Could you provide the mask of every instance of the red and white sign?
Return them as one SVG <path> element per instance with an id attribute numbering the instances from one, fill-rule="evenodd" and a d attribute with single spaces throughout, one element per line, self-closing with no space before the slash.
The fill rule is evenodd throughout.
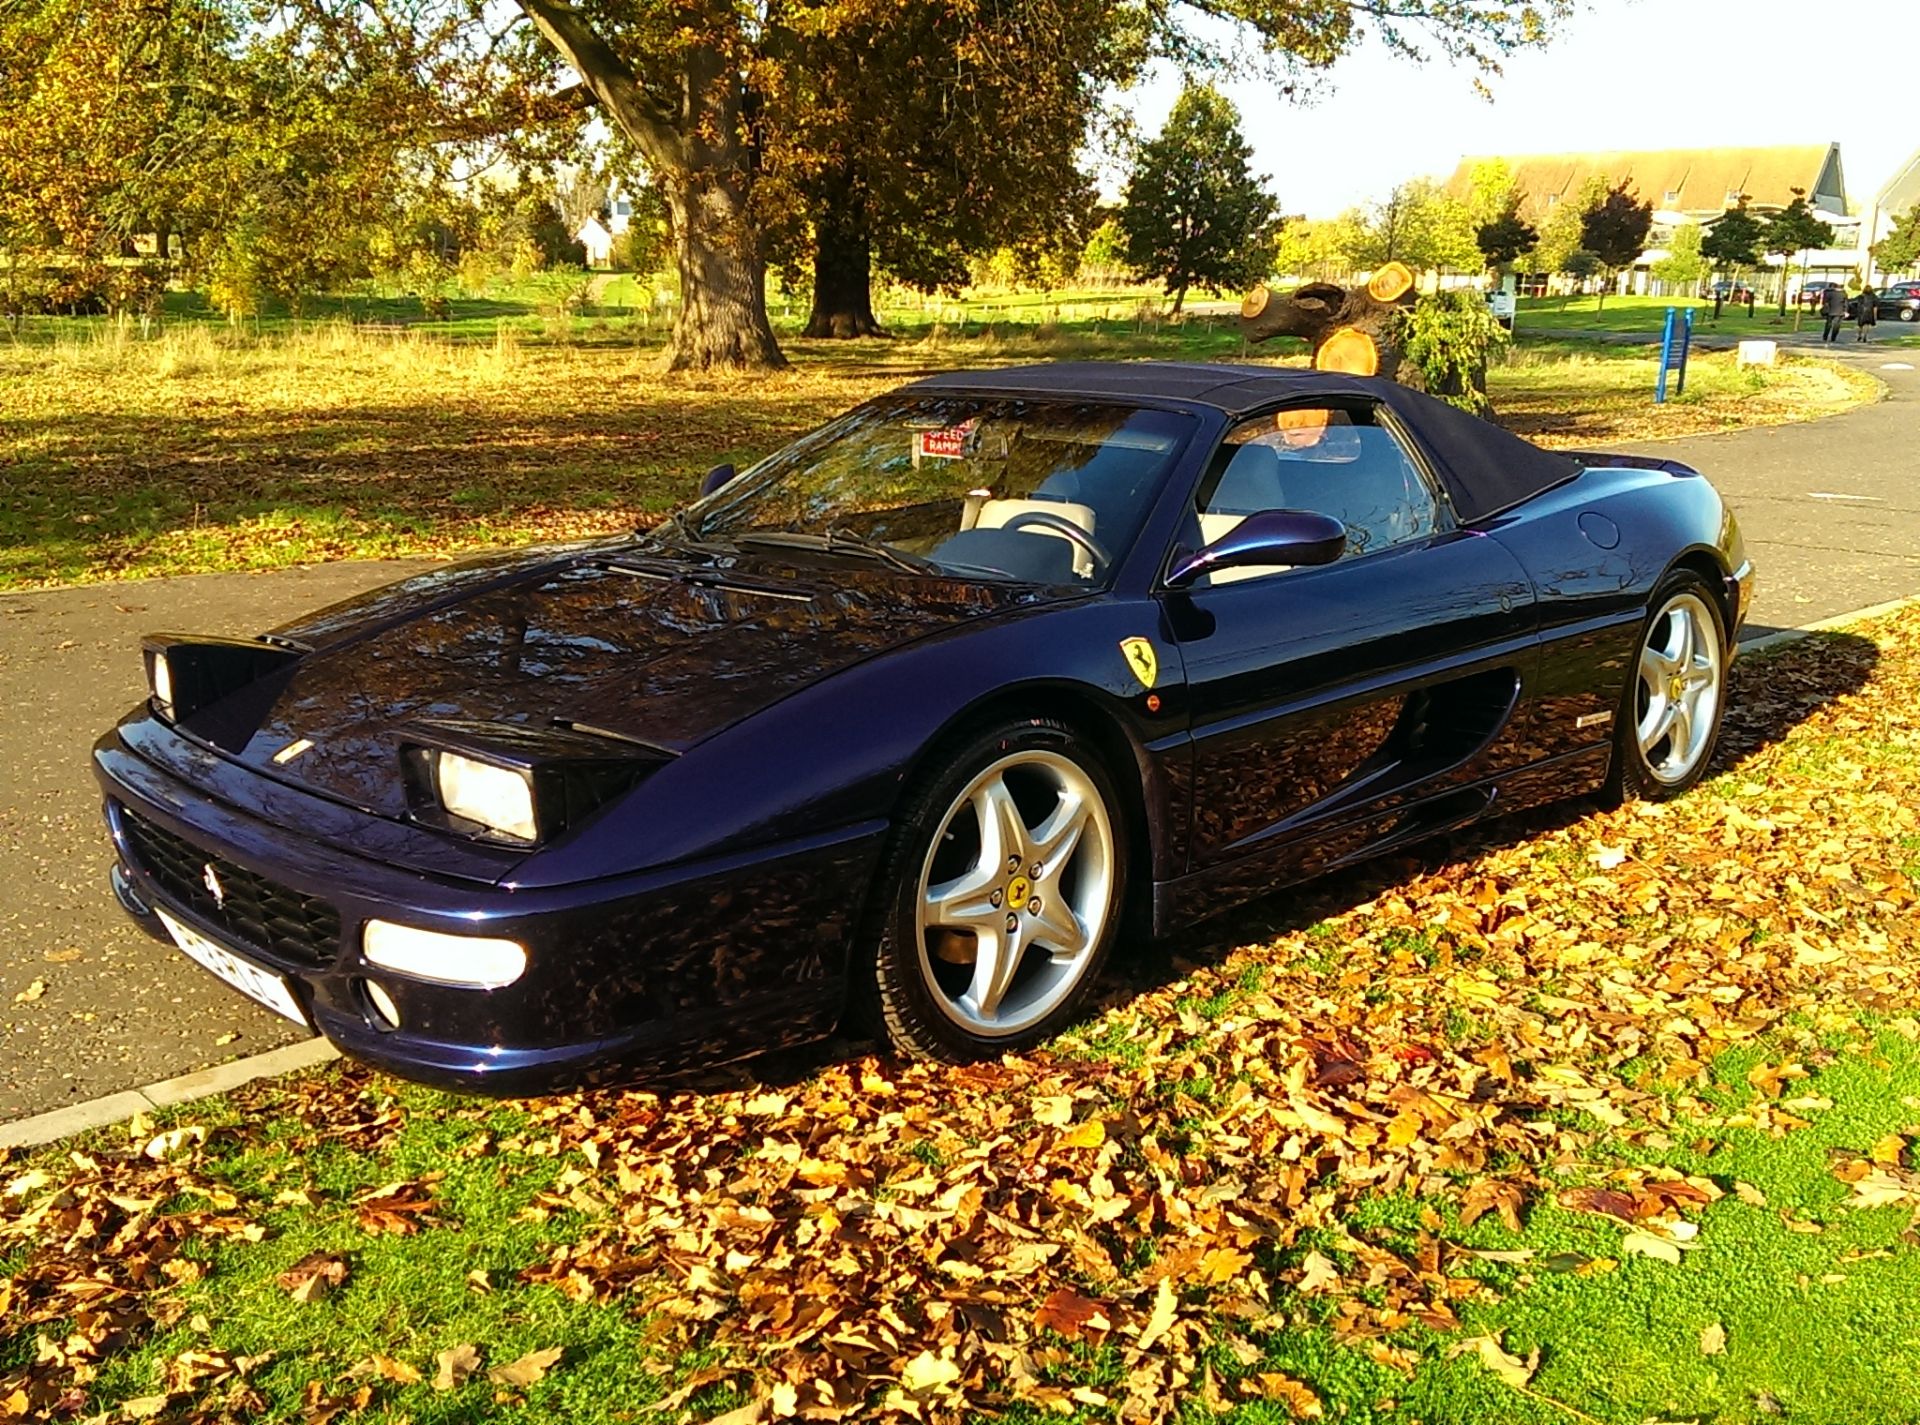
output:
<path id="1" fill-rule="evenodd" d="M 976 428 L 977 421 L 969 421 L 961 424 L 934 430 L 919 431 L 915 433 L 915 458 L 958 459 L 966 456 L 968 440 Z"/>

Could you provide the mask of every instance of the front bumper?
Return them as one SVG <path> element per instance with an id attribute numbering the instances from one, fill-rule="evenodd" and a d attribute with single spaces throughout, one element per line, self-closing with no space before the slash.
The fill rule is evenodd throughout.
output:
<path id="1" fill-rule="evenodd" d="M 120 904 L 156 938 L 170 941 L 155 908 L 287 979 L 315 1027 L 344 1052 L 406 1077 L 466 1090 L 515 1095 L 632 1078 L 657 1078 L 830 1034 L 844 1001 L 847 954 L 861 898 L 879 853 L 884 826 L 856 827 L 733 856 L 583 884 L 531 890 L 421 875 L 302 836 L 298 793 L 273 823 L 241 811 L 146 763 L 110 733 L 94 751 L 117 858 L 112 880 Z M 511 938 L 528 947 L 528 971 L 512 985 L 483 991 L 416 981 L 368 963 L 360 951 L 360 927 L 372 916 L 429 929 Z M 188 878 L 197 857 L 247 888 L 243 911 L 198 894 Z M 379 982 L 399 1012 L 398 1028 L 387 1024 L 368 998 L 369 980 Z"/>

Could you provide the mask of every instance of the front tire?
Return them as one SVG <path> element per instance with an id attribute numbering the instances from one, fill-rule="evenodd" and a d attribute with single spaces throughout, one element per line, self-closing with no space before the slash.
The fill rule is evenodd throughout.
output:
<path id="1" fill-rule="evenodd" d="M 1712 588 L 1696 573 L 1682 570 L 1668 576 L 1656 589 L 1638 647 L 1638 657 L 1615 718 L 1615 742 L 1606 799 L 1666 800 L 1684 793 L 1704 776 L 1716 745 L 1724 709 L 1729 648 L 1724 615 Z"/>
<path id="2" fill-rule="evenodd" d="M 965 737 L 909 792 L 877 884 L 877 925 L 864 992 L 879 1027 L 897 1050 L 914 1057 L 960 1062 L 1029 1049 L 1055 1035 L 1078 1012 L 1117 938 L 1126 900 L 1129 857 L 1126 821 L 1109 772 L 1093 747 L 1063 724 L 1038 718 L 997 723 Z"/>

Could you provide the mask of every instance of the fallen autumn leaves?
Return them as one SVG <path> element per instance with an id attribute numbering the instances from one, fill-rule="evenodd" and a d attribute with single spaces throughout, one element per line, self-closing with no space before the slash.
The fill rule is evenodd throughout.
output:
<path id="1" fill-rule="evenodd" d="M 701 1094 L 599 1093 L 542 1101 L 510 1138 L 482 1131 L 488 1107 L 460 1105 L 443 1116 L 469 1125 L 458 1155 L 562 1165 L 519 1216 L 548 1230 L 520 1266 L 519 1285 L 642 1318 L 664 1395 L 631 1408 L 675 1420 L 730 1388 L 726 1425 L 889 1416 L 942 1422 L 1013 1404 L 1158 1421 L 1183 1405 L 1269 1401 L 1304 1419 L 1322 1410 L 1315 1382 L 1271 1368 L 1261 1339 L 1310 1318 L 1391 1369 L 1411 1372 L 1422 1331 L 1454 1332 L 1493 1291 L 1487 1267 L 1587 1271 L 1613 1264 L 1468 1248 L 1459 1237 L 1483 1215 L 1517 1228 L 1542 1200 L 1619 1226 L 1619 1248 L 1686 1270 L 1704 1204 L 1751 1187 L 1626 1165 L 1634 1155 L 1733 1122 L 1788 1135 L 1818 1109 L 1797 1082 L 1869 1013 L 1920 1036 L 1920 945 L 1914 880 L 1920 847 L 1920 609 L 1741 666 L 1719 776 L 1683 801 L 1487 832 L 1457 854 L 1389 864 L 1301 890 L 1286 905 L 1306 914 L 1277 935 L 1135 993 L 1045 1054 L 955 1070 L 853 1058 L 781 1086 L 763 1082 Z M 261 1360 L 221 1349 L 218 1320 L 139 1395 L 95 1398 L 103 1363 L 180 1319 L 211 1239 L 245 1252 L 294 1214 L 342 1221 L 369 1243 L 400 1233 L 463 1254 L 462 1224 L 432 1171 L 371 1189 L 332 1193 L 315 1180 L 240 1188 L 213 1171 L 220 1146 L 277 1119 L 294 1149 L 331 1140 L 376 1157 L 409 1127 L 385 1080 L 354 1070 L 253 1094 L 235 1127 L 198 1125 L 11 1165 L 0 1204 L 0 1251 L 16 1266 L 1 1291 L 0 1417 L 238 1418 L 258 1409 Z M 356 1360 L 332 1358 L 296 1335 L 282 1347 L 312 1379 L 297 1413 L 315 1423 L 405 1391 L 488 1389 L 507 1401 L 575 1368 L 559 1342 L 490 1369 L 482 1346 L 446 1338 Z M 1834 1164 L 1859 1207 L 1920 1205 L 1910 1145 L 1896 1134 Z M 350 1251 L 300 1260 L 276 1287 L 324 1314 L 361 1287 Z M 1783 1037 L 1795 1051 L 1744 1074 L 1746 1101 L 1730 1109 L 1704 1090 L 1721 1051 Z M 1541 1358 L 1470 1330 L 1453 1341 L 1507 1388 L 1532 1393 Z M 1362 1207 L 1390 1193 L 1419 1199 L 1417 1232 L 1369 1228 Z M 1701 1334 L 1701 1353 L 1724 1351 L 1725 1332 Z"/>

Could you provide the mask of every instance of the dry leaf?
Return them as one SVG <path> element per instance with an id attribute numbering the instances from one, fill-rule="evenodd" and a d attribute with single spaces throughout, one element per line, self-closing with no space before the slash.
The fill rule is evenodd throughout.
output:
<path id="1" fill-rule="evenodd" d="M 564 1347 L 556 1347 L 529 1352 L 507 1364 L 487 1370 L 487 1379 L 496 1384 L 519 1387 L 525 1387 L 538 1383 L 563 1356 Z"/>
<path id="2" fill-rule="evenodd" d="M 1722 1323 L 1715 1322 L 1703 1328 L 1700 1335 L 1700 1350 L 1703 1355 L 1718 1355 L 1726 1353 L 1727 1334 Z"/>
<path id="3" fill-rule="evenodd" d="M 1143 1352 L 1148 1350 L 1162 1338 L 1173 1325 L 1177 1314 L 1177 1297 L 1169 1279 L 1163 1276 L 1159 1282 L 1153 1307 L 1135 1342 L 1136 1349 Z"/>
<path id="4" fill-rule="evenodd" d="M 1505 1383 L 1517 1389 L 1527 1385 L 1538 1367 L 1540 1360 L 1540 1350 L 1536 1346 L 1528 1358 L 1524 1360 L 1506 1351 L 1498 1339 L 1492 1336 L 1480 1336 L 1455 1343 L 1448 1351 L 1449 1357 L 1468 1352 L 1475 1352 L 1485 1367 Z"/>
<path id="5" fill-rule="evenodd" d="M 436 1354 L 437 1371 L 433 1380 L 433 1389 L 444 1392 L 456 1389 L 478 1370 L 481 1362 L 480 1353 L 473 1344 L 463 1343 Z"/>
<path id="6" fill-rule="evenodd" d="M 1281 1372 L 1262 1372 L 1256 1377 L 1265 1398 L 1286 1404 L 1295 1419 L 1320 1419 L 1324 1412 L 1320 1399 L 1307 1385 Z"/>
<path id="7" fill-rule="evenodd" d="M 1643 1231 L 1630 1231 L 1623 1236 L 1621 1246 L 1623 1252 L 1638 1254 L 1674 1265 L 1680 1264 L 1682 1257 L 1682 1249 L 1679 1243 L 1670 1238 Z"/>
<path id="8" fill-rule="evenodd" d="M 961 1370 L 951 1359 L 923 1350 L 903 1367 L 900 1376 L 900 1384 L 909 1394 L 918 1395 L 952 1384 L 961 1378 Z"/>
<path id="9" fill-rule="evenodd" d="M 325 1253 L 312 1253 L 278 1276 L 277 1284 L 298 1302 L 307 1303 L 319 1299 L 346 1281 L 349 1271 L 345 1259 Z"/>

